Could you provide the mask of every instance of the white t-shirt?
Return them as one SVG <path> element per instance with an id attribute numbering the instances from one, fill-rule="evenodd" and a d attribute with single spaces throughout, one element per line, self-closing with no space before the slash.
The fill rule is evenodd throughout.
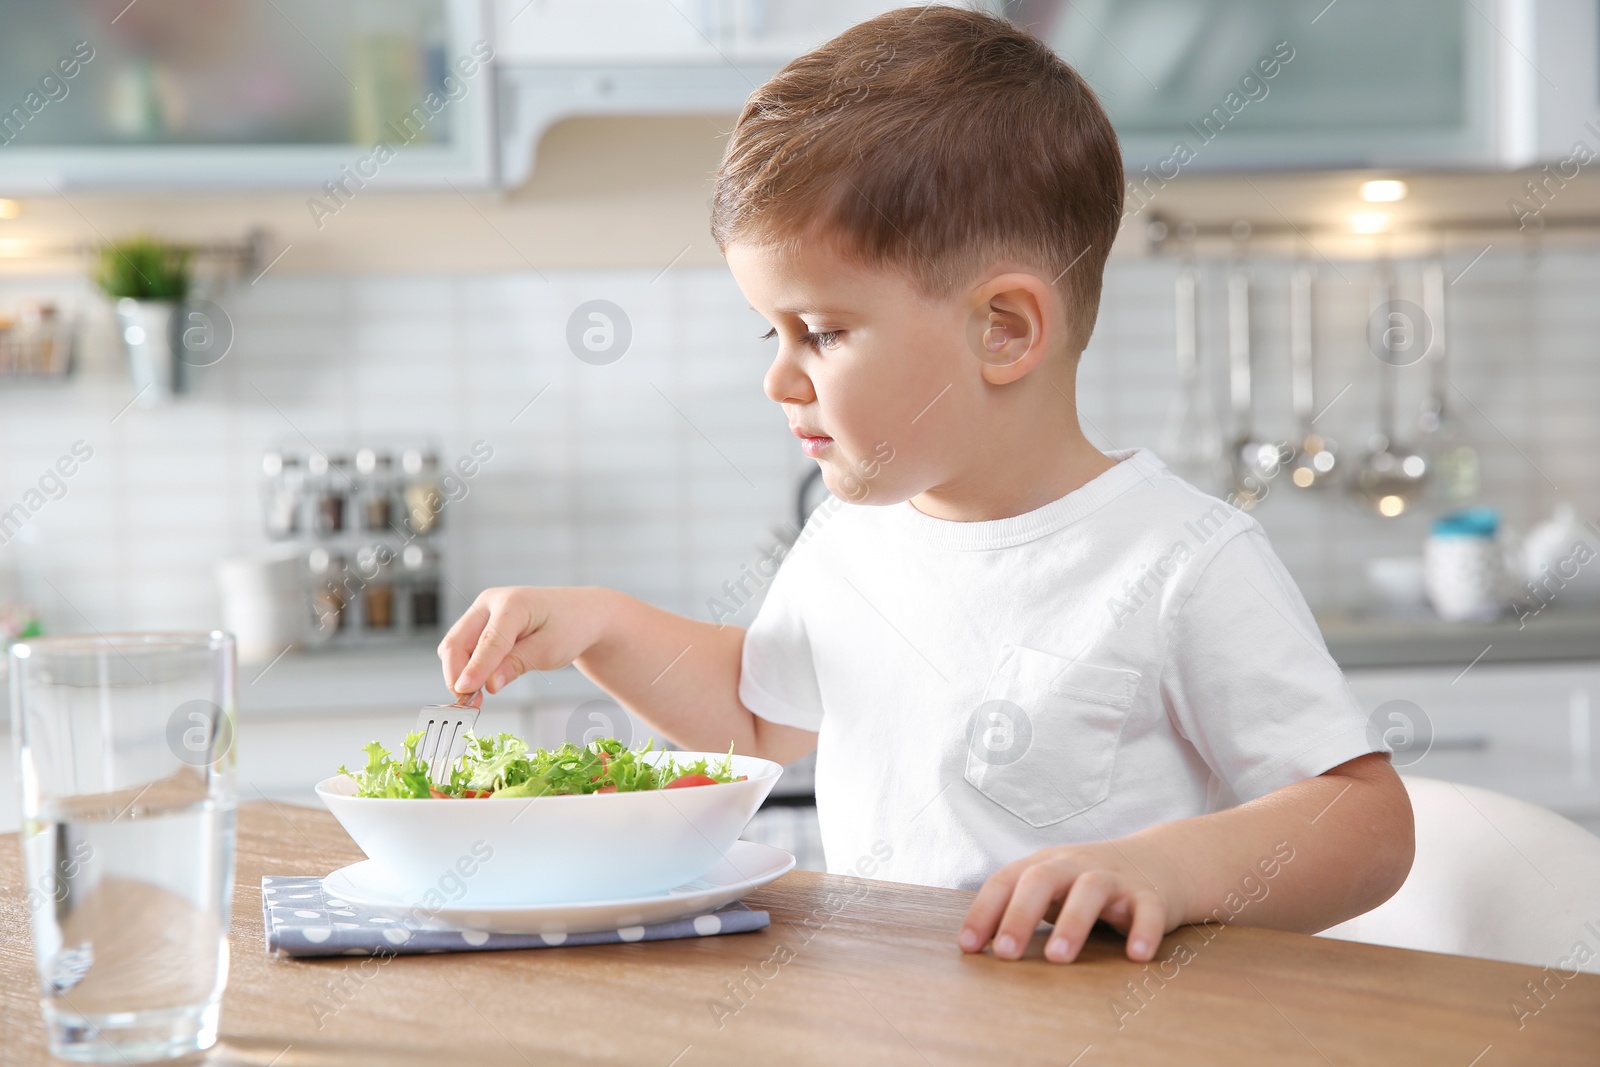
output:
<path id="1" fill-rule="evenodd" d="M 994 521 L 957 522 L 926 517 L 911 505 L 854 506 L 831 499 L 815 512 L 780 569 L 744 642 L 739 694 L 746 707 L 767 720 L 819 732 L 815 792 L 829 871 L 846 873 L 888 845 L 893 857 L 878 876 L 920 884 L 975 890 L 996 868 L 1047 846 L 1117 838 L 1148 826 L 1232 806 L 1384 747 L 1368 726 L 1300 593 L 1254 518 L 1182 481 L 1147 449 L 1108 452 L 1118 464 L 1073 492 L 1030 513 Z"/>

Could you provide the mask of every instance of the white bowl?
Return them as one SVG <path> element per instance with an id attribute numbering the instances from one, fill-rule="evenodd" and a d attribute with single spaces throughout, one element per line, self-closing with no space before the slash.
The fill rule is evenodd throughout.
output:
<path id="1" fill-rule="evenodd" d="M 782 766 L 759 757 L 732 756 L 732 773 L 749 777 L 732 783 L 648 791 L 527 798 L 360 798 L 352 778 L 339 774 L 316 785 L 318 796 L 368 857 L 391 877 L 396 890 L 415 898 L 422 907 L 442 907 L 445 903 L 485 905 L 531 905 L 629 898 L 664 892 L 700 877 L 722 859 L 778 780 Z M 720 760 L 722 753 L 648 753 L 651 762 L 669 755 L 680 765 L 702 758 Z"/>

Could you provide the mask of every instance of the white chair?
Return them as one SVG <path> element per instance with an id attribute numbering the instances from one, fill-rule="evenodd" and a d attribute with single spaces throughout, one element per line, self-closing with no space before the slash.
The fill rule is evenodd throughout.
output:
<path id="1" fill-rule="evenodd" d="M 1427 778 L 1403 777 L 1412 801 L 1416 826 L 1416 856 L 1409 878 L 1392 898 L 1373 910 L 1323 932 L 1322 936 L 1347 940 L 1550 967 L 1600 973 L 1600 838 L 1545 808 L 1484 789 Z"/>

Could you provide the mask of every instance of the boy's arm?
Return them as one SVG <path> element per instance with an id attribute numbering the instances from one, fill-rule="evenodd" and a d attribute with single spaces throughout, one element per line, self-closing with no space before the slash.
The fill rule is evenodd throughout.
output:
<path id="1" fill-rule="evenodd" d="M 1117 840 L 1046 849 L 1004 867 L 988 879 L 967 913 L 959 940 L 966 952 L 979 951 L 993 939 L 997 957 L 1016 960 L 1027 946 L 1039 921 L 1061 907 L 1045 949 L 1046 958 L 1063 963 L 1076 958 L 1097 918 L 1128 934 L 1127 955 L 1134 960 L 1152 959 L 1164 933 L 1183 924 L 1215 920 L 1304 932 L 1320 931 L 1379 905 L 1396 891 L 1409 873 L 1414 851 L 1412 812 L 1406 791 L 1385 753 L 1371 753 L 1228 810 L 1154 826 Z"/>
<path id="2" fill-rule="evenodd" d="M 485 590 L 438 646 L 447 685 L 460 694 L 484 688 L 492 694 L 528 670 L 551 670 L 575 663 L 593 682 L 673 742 L 689 750 L 722 751 L 732 742 L 737 752 L 788 763 L 815 749 L 816 733 L 763 720 L 744 707 L 738 696 L 744 629 L 690 619 L 667 612 L 611 589 L 508 587 Z"/>

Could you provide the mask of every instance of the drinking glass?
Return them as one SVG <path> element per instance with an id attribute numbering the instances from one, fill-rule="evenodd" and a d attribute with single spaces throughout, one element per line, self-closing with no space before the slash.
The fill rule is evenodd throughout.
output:
<path id="1" fill-rule="evenodd" d="M 216 1042 L 220 997 L 226 981 L 237 795 L 234 771 L 235 651 L 231 634 L 213 633 L 138 633 L 27 639 L 10 648 L 11 709 L 21 795 L 23 851 L 41 1005 L 52 1055 L 90 1063 L 146 1062 L 196 1053 Z"/>

